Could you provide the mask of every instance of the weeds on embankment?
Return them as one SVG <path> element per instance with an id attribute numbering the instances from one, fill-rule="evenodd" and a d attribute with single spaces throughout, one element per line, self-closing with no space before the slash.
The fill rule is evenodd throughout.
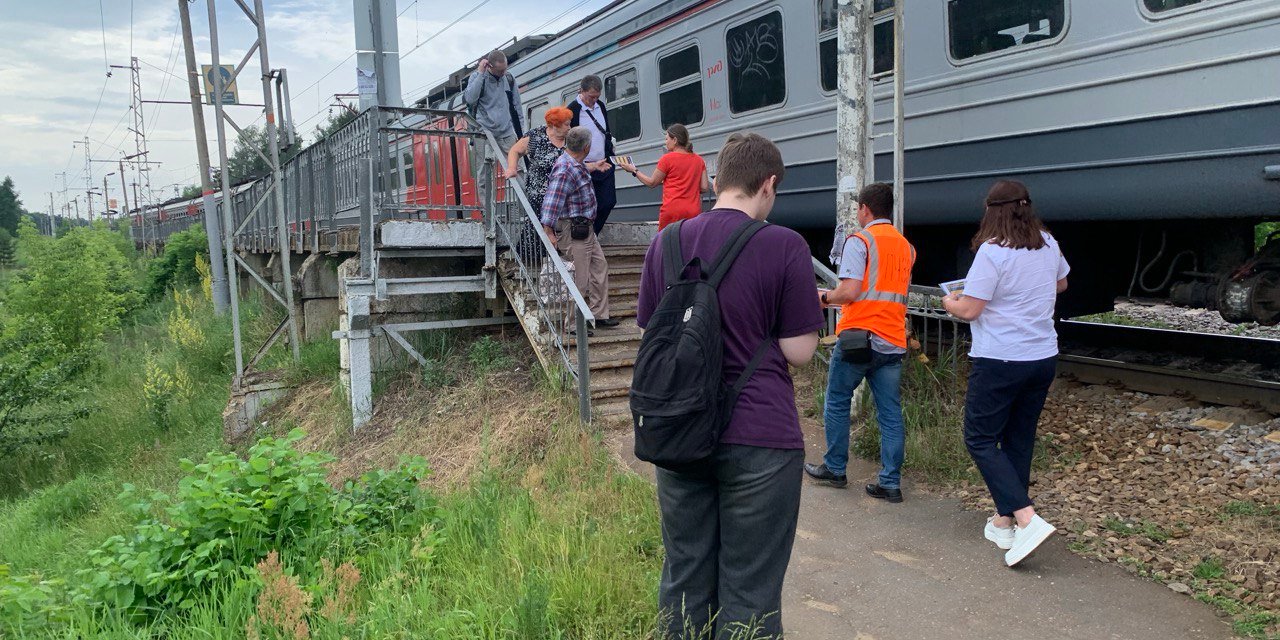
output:
<path id="1" fill-rule="evenodd" d="M 482 637 L 567 637 L 628 638 L 652 635 L 661 544 L 651 485 L 616 468 L 597 439 L 582 432 L 572 405 L 549 379 L 503 340 L 445 337 L 431 353 L 434 369 L 388 374 L 375 423 L 352 434 L 342 398 L 334 396 L 338 356 L 328 340 L 304 347 L 302 362 L 289 367 L 284 376 L 302 386 L 270 419 L 269 432 L 281 434 L 301 424 L 312 433 L 270 455 L 247 450 L 237 457 L 219 438 L 229 365 L 229 329 L 206 305 L 177 296 L 163 299 L 107 340 L 103 358 L 113 363 L 89 383 L 100 408 L 66 439 L 31 456 L 32 469 L 6 469 L 2 484 L 9 497 L 0 507 L 0 635 L 7 637 L 199 638 Z M 346 480 L 395 465 L 402 454 L 420 453 L 449 480 L 427 482 L 429 507 L 404 508 L 404 490 L 342 489 Z M 318 526 L 288 526 L 287 540 L 274 525 L 250 547 L 245 534 L 228 535 L 239 523 L 286 512 Z M 362 505 L 402 504 L 389 526 L 367 527 L 342 514 Z M 262 474 L 283 473 L 307 498 L 268 505 Z M 342 458 L 299 475 L 284 471 L 311 451 L 336 451 Z M 264 311 L 250 317 L 246 333 L 263 336 L 278 320 Z M 219 480 L 178 458 L 200 459 L 213 450 Z M 203 542 L 188 548 L 171 528 L 205 531 Z M 202 588 L 170 589 L 167 581 L 197 578 Z M 131 509 L 115 497 L 125 482 L 137 485 L 130 497 Z M 157 370 L 177 381 L 180 365 L 191 385 L 163 384 Z M 175 496 L 154 503 L 156 490 Z"/>

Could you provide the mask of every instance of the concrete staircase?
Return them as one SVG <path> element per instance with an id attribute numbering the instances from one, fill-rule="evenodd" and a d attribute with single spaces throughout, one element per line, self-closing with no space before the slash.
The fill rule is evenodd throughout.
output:
<path id="1" fill-rule="evenodd" d="M 628 397 L 633 369 L 641 335 L 635 320 L 640 279 L 647 245 L 614 245 L 603 247 L 609 266 L 610 316 L 621 322 L 614 328 L 597 328 L 589 339 L 590 380 L 593 414 L 598 425 L 607 428 L 619 428 L 629 426 L 631 420 Z"/>

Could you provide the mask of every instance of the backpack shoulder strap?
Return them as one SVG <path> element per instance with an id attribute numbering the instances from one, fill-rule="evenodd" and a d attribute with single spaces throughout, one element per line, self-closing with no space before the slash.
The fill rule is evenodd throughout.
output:
<path id="1" fill-rule="evenodd" d="M 681 280 L 684 264 L 680 240 L 680 231 L 682 220 L 668 226 L 662 233 L 662 249 L 665 267 L 665 285 L 668 287 Z"/>
<path id="2" fill-rule="evenodd" d="M 729 398 L 732 402 L 729 406 L 733 406 L 741 392 L 752 376 L 756 371 L 767 353 L 774 340 L 772 336 L 765 338 L 757 348 L 752 358 L 745 367 L 738 378 L 732 386 Z"/>
<path id="3" fill-rule="evenodd" d="M 713 270 L 708 282 L 712 287 L 718 287 L 741 252 L 753 236 L 767 226 L 766 222 L 751 220 L 739 227 L 726 241 L 713 261 Z"/>

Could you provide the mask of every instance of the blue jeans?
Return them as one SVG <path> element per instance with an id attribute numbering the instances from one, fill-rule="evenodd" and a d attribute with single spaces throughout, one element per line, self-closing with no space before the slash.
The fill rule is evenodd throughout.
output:
<path id="1" fill-rule="evenodd" d="M 824 424 L 827 446 L 824 463 L 831 472 L 838 475 L 845 474 L 848 459 L 850 432 L 850 408 L 853 392 L 865 377 L 868 381 L 876 404 L 881 440 L 880 446 L 882 469 L 878 478 L 879 485 L 885 488 L 899 488 L 905 441 L 904 424 L 901 409 L 900 384 L 903 354 L 885 354 L 873 351 L 871 362 L 862 364 L 843 361 L 839 348 L 832 352 L 825 403 Z"/>

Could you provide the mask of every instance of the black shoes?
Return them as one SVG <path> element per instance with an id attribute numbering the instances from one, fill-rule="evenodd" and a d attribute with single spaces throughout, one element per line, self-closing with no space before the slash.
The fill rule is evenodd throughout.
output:
<path id="1" fill-rule="evenodd" d="M 823 464 L 816 464 L 804 463 L 804 469 L 805 473 L 819 483 L 838 488 L 844 488 L 847 484 L 847 477 L 844 475 L 837 475 L 832 472 Z"/>
<path id="2" fill-rule="evenodd" d="M 604 318 L 602 319 L 596 319 L 595 323 L 598 328 L 610 328 L 618 326 L 620 324 L 619 320 L 612 318 Z"/>
<path id="3" fill-rule="evenodd" d="M 818 483 L 838 488 L 844 488 L 848 485 L 846 475 L 838 475 L 833 473 L 823 464 L 816 464 L 804 463 L 804 470 L 807 475 Z M 903 499 L 901 490 L 896 488 L 891 489 L 882 487 L 877 483 L 865 485 L 865 491 L 871 497 L 893 503 L 901 503 Z"/>
<path id="4" fill-rule="evenodd" d="M 900 503 L 904 500 L 900 489 L 896 488 L 885 488 L 876 483 L 874 484 L 866 484 L 865 489 L 866 493 L 871 497 L 893 503 Z"/>

